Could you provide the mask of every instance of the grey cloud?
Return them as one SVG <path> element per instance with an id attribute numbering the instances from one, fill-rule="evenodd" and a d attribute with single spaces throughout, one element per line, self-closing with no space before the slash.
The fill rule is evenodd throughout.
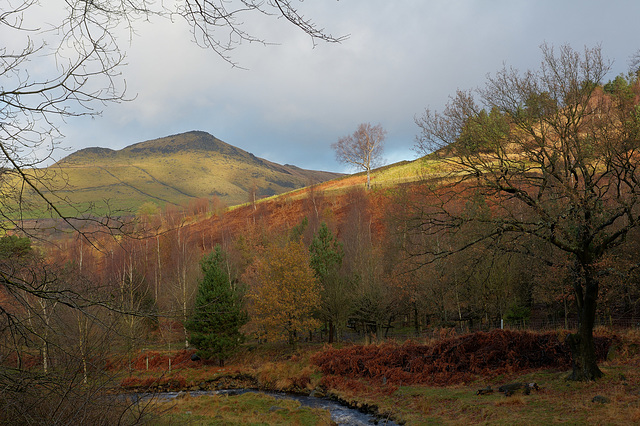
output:
<path id="1" fill-rule="evenodd" d="M 345 170 L 334 159 L 329 144 L 354 131 L 360 122 L 379 123 L 388 130 L 387 158 L 393 161 L 414 158 L 410 149 L 417 130 L 412 118 L 428 107 L 440 109 L 457 88 L 472 88 L 482 84 L 487 73 L 496 71 L 505 63 L 521 69 L 536 68 L 540 61 L 539 45 L 544 41 L 557 45 L 569 43 L 576 47 L 601 43 L 605 54 L 616 61 L 614 75 L 625 70 L 627 58 L 638 49 L 636 20 L 640 13 L 640 2 L 568 1 L 456 1 L 446 0 L 393 2 L 378 0 L 301 2 L 307 15 L 335 34 L 351 33 L 351 37 L 340 45 L 319 44 L 314 48 L 307 36 L 285 25 L 266 27 L 264 21 L 255 21 L 278 45 L 244 45 L 237 49 L 234 57 L 245 69 L 232 68 L 213 54 L 189 43 L 188 29 L 168 22 L 155 22 L 142 28 L 129 49 L 129 66 L 124 69 L 129 89 L 138 96 L 133 102 L 108 106 L 103 117 L 95 120 L 71 120 L 63 130 L 68 136 L 65 143 L 73 147 L 106 146 L 117 149 L 138 141 L 195 129 L 207 131 L 228 142 L 270 160 L 316 169 Z"/>

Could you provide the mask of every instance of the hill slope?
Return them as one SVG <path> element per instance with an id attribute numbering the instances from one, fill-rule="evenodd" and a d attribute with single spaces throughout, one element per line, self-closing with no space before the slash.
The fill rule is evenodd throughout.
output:
<path id="1" fill-rule="evenodd" d="M 251 191 L 255 191 L 258 198 L 278 194 L 315 183 L 326 181 L 342 175 L 336 173 L 306 170 L 290 165 L 280 165 L 257 157 L 243 150 L 228 144 L 205 132 L 194 131 L 138 143 L 116 151 L 105 148 L 86 148 L 69 155 L 50 168 L 49 172 L 53 172 L 57 195 L 66 197 L 74 204 L 85 206 L 108 199 L 112 208 L 121 209 L 135 209 L 146 202 L 153 202 L 160 206 L 167 204 L 183 205 L 195 199 L 218 197 L 224 204 L 231 205 L 247 202 Z"/>

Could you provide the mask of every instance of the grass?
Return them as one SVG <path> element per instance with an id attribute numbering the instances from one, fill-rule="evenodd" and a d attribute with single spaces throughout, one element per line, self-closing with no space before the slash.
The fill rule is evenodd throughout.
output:
<path id="1" fill-rule="evenodd" d="M 151 202 L 162 208 L 167 205 L 185 206 L 199 198 L 210 199 L 216 195 L 226 207 L 247 204 L 249 189 L 256 188 L 259 201 L 270 201 L 280 197 L 303 198 L 308 196 L 305 189 L 310 182 L 328 179 L 327 173 L 308 171 L 286 171 L 275 165 L 258 161 L 247 153 L 228 146 L 221 152 L 189 149 L 189 140 L 200 136 L 191 134 L 185 134 L 143 143 L 151 150 L 143 152 L 125 148 L 105 156 L 94 152 L 77 153 L 51 167 L 32 172 L 42 176 L 47 188 L 39 187 L 44 194 L 54 199 L 56 206 L 62 215 L 73 217 L 84 211 L 96 216 L 117 215 L 131 216 L 143 204 Z M 371 174 L 373 189 L 384 189 L 423 178 L 442 176 L 451 170 L 442 161 L 426 157 L 413 161 L 404 161 L 373 170 Z M 366 174 L 363 172 L 344 176 L 316 185 L 317 190 L 329 196 L 336 196 L 365 186 Z M 44 218 L 50 215 L 39 197 L 32 197 L 33 205 L 23 204 L 21 214 L 24 219 Z M 185 150 L 166 150 L 168 145 L 185 142 Z"/>
<path id="2" fill-rule="evenodd" d="M 331 425 L 330 413 L 326 410 L 306 407 L 302 407 L 298 401 L 283 399 L 278 399 L 269 395 L 253 393 L 245 393 L 237 396 L 219 395 L 209 395 L 192 398 L 188 396 L 180 399 L 167 402 L 156 401 L 150 406 L 151 412 L 157 416 L 152 423 L 160 426 L 167 425 L 277 425 Z"/>
<path id="3" fill-rule="evenodd" d="M 640 423 L 640 356 L 634 348 L 640 336 L 633 332 L 627 332 L 612 358 L 599 365 L 606 376 L 595 382 L 572 382 L 565 380 L 569 372 L 550 369 L 528 370 L 515 373 L 507 373 L 489 378 L 477 377 L 466 383 L 439 387 L 423 385 L 383 384 L 380 380 L 358 379 L 343 379 L 330 389 L 323 389 L 322 374 L 309 361 L 310 354 L 323 347 L 307 343 L 295 349 L 280 345 L 262 345 L 247 347 L 223 369 L 211 366 L 179 369 L 172 373 L 184 377 L 189 386 L 211 377 L 243 373 L 253 375 L 262 389 L 304 392 L 321 389 L 357 406 L 376 406 L 379 413 L 409 425 L 450 424 L 534 425 L 558 423 L 573 424 L 627 424 Z M 300 408 L 296 402 L 275 400 L 271 397 L 248 394 L 241 397 L 216 396 L 155 403 L 152 411 L 161 416 L 158 424 L 190 424 L 197 425 L 220 424 L 330 424 L 326 413 Z M 528 395 L 518 392 L 508 398 L 498 392 L 488 395 L 476 395 L 476 391 L 489 385 L 495 390 L 503 384 L 514 382 L 536 382 L 541 388 Z M 604 396 L 608 401 L 604 403 L 592 401 L 597 396 Z M 140 372 L 141 377 L 155 372 Z"/>
<path id="4" fill-rule="evenodd" d="M 575 424 L 627 424 L 640 422 L 640 383 L 636 365 L 618 365 L 607 363 L 602 368 L 606 375 L 603 379 L 591 383 L 570 382 L 566 380 L 567 372 L 545 370 L 533 371 L 525 374 L 493 379 L 489 384 L 482 379 L 469 383 L 447 387 L 401 386 L 390 395 L 383 395 L 381 391 L 371 388 L 363 394 L 361 389 L 357 392 L 341 391 L 341 396 L 347 400 L 357 398 L 367 403 L 377 405 L 381 412 L 389 412 L 408 424 L 509 424 L 534 425 L 558 423 Z M 488 395 L 476 395 L 476 390 L 491 385 L 495 390 L 502 384 L 518 381 L 538 383 L 541 388 L 539 392 L 534 391 L 529 395 L 517 393 L 509 398 L 498 392 Z M 606 397 L 610 402 L 605 403 L 593 402 L 593 398 L 598 395 Z"/>
<path id="5" fill-rule="evenodd" d="M 446 424 L 461 424 L 534 425 L 558 423 L 573 424 L 627 424 L 640 422 L 639 377 L 636 365 L 619 365 L 609 364 L 602 367 L 606 376 L 597 382 L 585 383 L 569 382 L 565 380 L 566 372 L 545 370 L 529 372 L 521 375 L 494 379 L 489 384 L 479 378 L 476 382 L 444 387 L 414 386 L 399 386 L 390 392 L 378 384 L 365 383 L 356 391 L 336 391 L 344 400 L 377 406 L 380 413 L 391 413 L 396 420 L 411 425 Z M 159 416 L 153 423 L 161 425 L 180 424 L 198 425 L 235 424 L 294 424 L 305 425 L 330 424 L 328 412 L 301 407 L 297 401 L 279 400 L 267 395 L 249 393 L 238 396 L 216 395 L 181 399 L 168 402 L 155 402 L 152 406 L 152 412 Z M 536 381 L 542 389 L 529 395 L 519 394 L 507 397 L 499 393 L 477 396 L 476 390 L 490 384 L 496 389 L 501 384 L 512 381 Z M 592 401 L 595 395 L 604 396 L 610 401 L 604 404 Z"/>

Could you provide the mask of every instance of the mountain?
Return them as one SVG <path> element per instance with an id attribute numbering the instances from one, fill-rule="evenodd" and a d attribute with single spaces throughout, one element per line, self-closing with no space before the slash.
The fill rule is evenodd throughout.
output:
<path id="1" fill-rule="evenodd" d="M 112 209 L 135 209 L 147 202 L 153 202 L 161 207 L 167 204 L 184 205 L 197 199 L 218 197 L 222 202 L 229 206 L 248 202 L 250 192 L 255 191 L 257 199 L 270 196 L 342 176 L 338 173 L 307 170 L 291 165 L 282 165 L 257 157 L 250 153 L 226 143 L 205 132 L 194 131 L 138 143 L 119 150 L 104 148 L 86 148 L 73 153 L 59 161 L 47 170 L 53 178 L 57 196 L 67 197 L 74 204 L 88 207 L 93 203 L 101 204 L 107 199 Z"/>

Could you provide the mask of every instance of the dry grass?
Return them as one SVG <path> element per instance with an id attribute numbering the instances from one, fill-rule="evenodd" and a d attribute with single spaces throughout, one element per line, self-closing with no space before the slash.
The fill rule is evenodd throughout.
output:
<path id="1" fill-rule="evenodd" d="M 527 402 L 523 396 L 514 396 L 516 397 L 512 397 L 499 400 L 494 403 L 496 407 L 505 406 L 522 406 L 527 404 Z"/>
<path id="2" fill-rule="evenodd" d="M 596 383 L 574 383 L 565 381 L 566 372 L 550 371 L 533 372 L 524 376 L 504 377 L 493 384 L 495 388 L 502 382 L 538 380 L 542 387 L 540 391 L 527 395 L 519 394 L 508 397 L 498 393 L 482 396 L 475 395 L 475 390 L 487 386 L 482 380 L 464 385 L 440 387 L 418 386 L 407 386 L 401 387 L 391 395 L 376 394 L 371 390 L 364 395 L 361 388 L 356 392 L 344 391 L 338 392 L 345 400 L 360 399 L 377 405 L 380 411 L 393 413 L 395 418 L 410 424 L 507 424 L 533 425 L 548 424 L 557 422 L 575 424 L 629 424 L 640 420 L 640 405 L 637 385 L 622 384 L 612 371 L 603 366 L 608 377 Z M 609 399 L 608 403 L 591 402 L 596 395 L 602 395 Z M 621 370 L 632 374 L 632 367 L 628 367 Z"/>
<path id="3" fill-rule="evenodd" d="M 301 393 L 309 392 L 316 388 L 319 381 L 319 374 L 316 367 L 297 362 L 267 362 L 257 370 L 256 375 L 261 388 L 265 389 Z"/>
<path id="4" fill-rule="evenodd" d="M 337 380 L 324 380 L 308 361 L 312 347 L 307 347 L 302 351 L 278 352 L 279 347 L 259 348 L 239 356 L 231 368 L 254 374 L 262 387 L 275 390 L 304 391 L 315 389 L 331 392 L 348 401 L 377 407 L 379 414 L 389 413 L 396 420 L 410 424 L 507 424 L 534 425 L 558 423 L 581 424 L 631 424 L 640 422 L 640 352 L 640 332 L 636 330 L 618 333 L 619 343 L 609 360 L 600 363 L 605 376 L 596 382 L 580 383 L 566 381 L 568 371 L 553 369 L 535 369 L 492 376 L 479 376 L 462 383 L 441 386 L 392 384 L 364 378 L 345 378 L 334 376 Z M 216 424 L 216 417 L 222 415 L 227 424 L 259 422 L 266 424 L 278 423 L 278 418 L 263 418 L 261 410 L 269 411 L 270 406 L 262 406 L 221 403 L 214 406 L 212 401 L 195 399 L 187 405 L 179 405 L 166 414 L 173 422 L 159 424 Z M 520 392 L 508 397 L 496 392 L 489 395 L 476 395 L 476 391 L 489 385 L 494 389 L 511 382 L 537 382 L 541 389 L 526 396 Z M 298 418 L 299 424 L 324 424 L 318 418 L 305 423 Z M 606 398 L 604 404 L 593 400 L 596 395 Z M 199 373 L 193 372 L 194 377 L 205 373 L 205 368 Z M 320 383 L 328 385 L 329 389 L 321 389 Z M 193 376 L 183 370 L 185 377 Z"/>

